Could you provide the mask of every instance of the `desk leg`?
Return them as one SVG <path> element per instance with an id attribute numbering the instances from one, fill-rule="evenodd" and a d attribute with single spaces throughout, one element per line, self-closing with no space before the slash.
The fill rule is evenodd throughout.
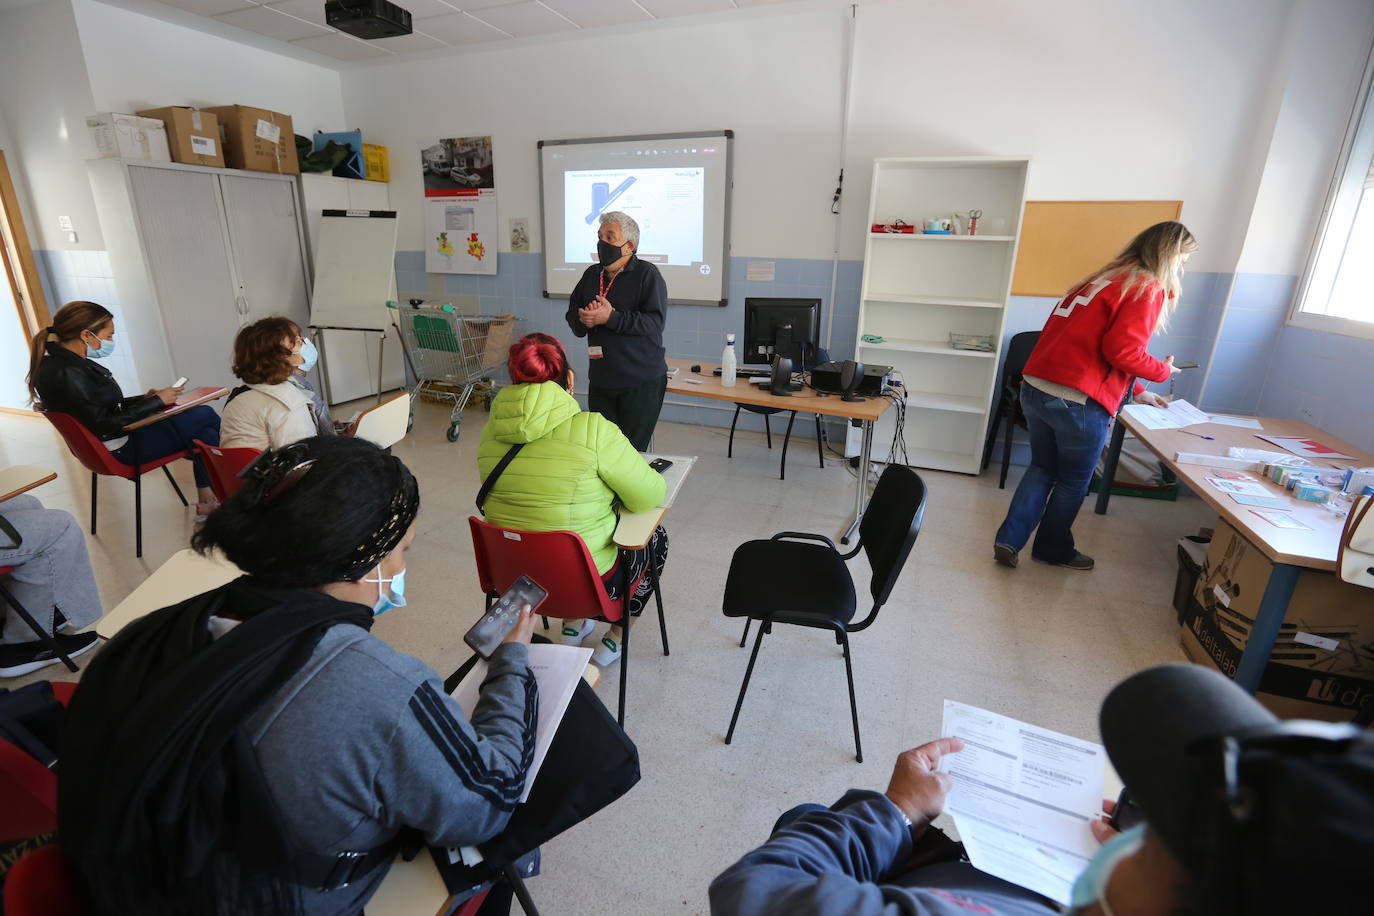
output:
<path id="1" fill-rule="evenodd" d="M 1117 468 L 1125 434 L 1125 426 L 1118 418 L 1113 420 L 1113 427 L 1108 450 L 1104 465 L 1101 487 L 1095 506 L 1095 514 L 1105 515 L 1111 495 L 1111 488 Z"/>
<path id="2" fill-rule="evenodd" d="M 1251 632 L 1235 676 L 1235 682 L 1252 694 L 1258 689 L 1263 671 L 1271 654 L 1301 571 L 1299 567 L 1287 564 L 1275 564 L 1260 603 Z"/>
<path id="3" fill-rule="evenodd" d="M 506 881 L 511 885 L 515 897 L 526 916 L 539 916 L 539 911 L 533 901 L 521 876 L 513 865 L 508 865 L 503 870 L 503 875 Z"/>
<path id="4" fill-rule="evenodd" d="M 871 460 L 871 450 L 874 426 L 873 421 L 864 421 L 859 472 L 855 496 L 855 506 L 853 520 L 839 540 L 843 544 L 848 544 L 860 525 L 866 505 L 867 493 L 867 485 Z"/>

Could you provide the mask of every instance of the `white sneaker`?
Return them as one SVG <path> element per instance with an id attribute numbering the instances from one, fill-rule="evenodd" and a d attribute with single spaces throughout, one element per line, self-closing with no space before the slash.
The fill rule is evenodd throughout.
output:
<path id="1" fill-rule="evenodd" d="M 594 664 L 603 668 L 612 664 L 620 659 L 622 652 L 621 641 L 608 635 L 604 635 L 597 646 L 591 659 Z"/>
<path id="2" fill-rule="evenodd" d="M 580 646 L 588 635 L 595 629 L 595 622 L 589 619 L 585 619 L 580 622 L 576 620 L 565 620 L 560 635 L 560 642 L 565 645 Z"/>

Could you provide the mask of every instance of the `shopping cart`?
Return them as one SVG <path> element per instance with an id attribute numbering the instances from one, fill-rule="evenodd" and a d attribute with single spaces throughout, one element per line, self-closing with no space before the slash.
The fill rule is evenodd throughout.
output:
<path id="1" fill-rule="evenodd" d="M 482 398 L 488 412 L 498 389 L 491 375 L 504 363 L 518 317 L 514 316 L 463 316 L 450 304 L 401 304 L 388 301 L 388 308 L 395 310 L 404 352 L 416 382 L 411 397 L 453 404 L 447 435 L 448 442 L 459 438 L 463 410 L 474 395 Z"/>

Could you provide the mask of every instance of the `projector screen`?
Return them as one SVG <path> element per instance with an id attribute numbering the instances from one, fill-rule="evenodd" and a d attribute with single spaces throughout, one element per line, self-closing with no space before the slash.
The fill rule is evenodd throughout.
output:
<path id="1" fill-rule="evenodd" d="M 588 266 L 596 261 L 597 233 L 602 213 L 620 211 L 632 217 L 640 226 L 639 258 L 655 264 L 665 278 L 670 303 L 725 306 L 726 298 L 732 131 L 539 141 L 546 298 L 568 296 Z"/>

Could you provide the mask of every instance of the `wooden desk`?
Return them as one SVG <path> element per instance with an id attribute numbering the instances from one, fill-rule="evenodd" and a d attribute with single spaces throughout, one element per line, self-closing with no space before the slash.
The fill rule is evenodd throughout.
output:
<path id="1" fill-rule="evenodd" d="M 56 472 L 44 467 L 20 465 L 0 470 L 0 503 L 53 480 L 58 476 Z"/>
<path id="2" fill-rule="evenodd" d="M 238 577 L 241 571 L 221 556 L 205 557 L 188 548 L 177 552 L 155 571 L 121 602 L 97 622 L 95 632 L 107 640 L 128 624 L 152 612 L 218 587 Z"/>
<path id="3" fill-rule="evenodd" d="M 886 397 L 871 397 L 859 402 L 845 402 L 837 395 L 824 395 L 808 387 L 784 397 L 776 396 L 752 384 L 750 380 L 739 378 L 735 387 L 725 387 L 713 372 L 720 365 L 676 358 L 667 360 L 668 366 L 679 368 L 677 374 L 668 378 L 667 392 L 729 402 L 808 412 L 860 421 L 863 429 L 859 477 L 855 495 L 854 515 L 851 523 L 840 538 L 842 543 L 848 543 L 861 521 L 866 502 L 874 423 L 893 403 Z M 690 366 L 700 364 L 700 374 L 690 372 Z"/>
<path id="4" fill-rule="evenodd" d="M 222 387 L 201 387 L 184 392 L 177 402 L 158 413 L 125 426 L 124 431 L 132 431 L 169 418 L 198 406 L 212 402 L 228 395 L 230 389 Z"/>
<path id="5" fill-rule="evenodd" d="M 1264 429 L 1254 430 L 1214 423 L 1196 424 L 1183 431 L 1171 429 L 1150 430 L 1124 412 L 1117 416 L 1104 466 L 1104 480 L 1094 508 L 1098 515 L 1106 511 L 1125 432 L 1129 431 L 1217 513 L 1260 550 L 1274 565 L 1234 680 L 1253 694 L 1271 653 L 1302 568 L 1334 572 L 1343 520 L 1315 503 L 1300 501 L 1270 481 L 1261 480 L 1271 496 L 1286 503 L 1284 510 L 1312 530 L 1282 529 L 1271 525 L 1204 480 L 1216 475 L 1208 465 L 1180 464 L 1173 460 L 1177 452 L 1224 455 L 1231 446 L 1282 452 L 1277 446 L 1258 438 L 1259 434 L 1308 437 L 1353 456 L 1355 460 L 1323 462 L 1338 467 L 1374 465 L 1374 456 L 1301 421 L 1257 417 Z M 1215 437 L 1211 442 L 1189 432 Z"/>

